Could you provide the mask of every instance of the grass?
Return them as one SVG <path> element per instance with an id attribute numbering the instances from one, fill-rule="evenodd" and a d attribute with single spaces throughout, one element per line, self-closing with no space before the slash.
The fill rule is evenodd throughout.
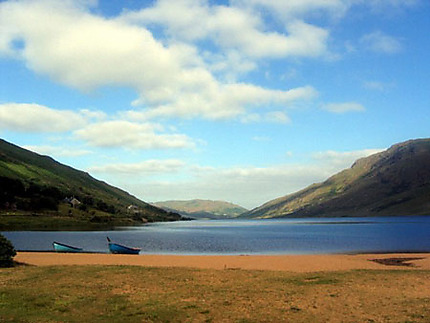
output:
<path id="1" fill-rule="evenodd" d="M 41 211 L 37 212 L 27 211 L 12 211 L 0 210 L 0 231 L 23 231 L 27 230 L 38 231 L 66 231 L 77 230 L 81 231 L 96 230 L 108 230 L 120 226 L 142 225 L 142 221 L 134 220 L 127 215 L 118 214 L 114 215 L 90 207 L 87 211 L 83 211 L 76 208 L 72 208 L 64 203 L 60 203 L 58 211 Z M 97 218 L 97 221 L 93 221 L 92 218 Z"/>
<path id="2" fill-rule="evenodd" d="M 135 219 L 122 215 L 113 215 L 97 210 L 93 213 L 87 213 L 77 210 L 73 210 L 73 215 L 65 214 L 57 212 L 43 212 L 37 213 L 22 211 L 0 212 L 0 231 L 84 231 L 111 230 L 117 227 L 126 226 L 138 226 L 143 224 L 142 220 Z M 164 219 L 160 217 L 158 220 L 163 222 Z M 99 219 L 95 221 L 91 220 L 96 217 Z"/>
<path id="3" fill-rule="evenodd" d="M 355 271 L 332 273 L 297 274 L 284 272 L 229 270 L 204 270 L 177 268 L 152 268 L 121 266 L 63 266 L 43 267 L 22 266 L 14 268 L 0 270 L 0 322 L 217 322 L 427 322 L 430 315 L 430 272 L 422 271 Z"/>
<path id="4" fill-rule="evenodd" d="M 92 223 L 85 218 L 49 215 L 27 215 L 17 214 L 15 215 L 0 215 L 0 231 L 24 231 L 28 230 L 41 231 L 79 231 L 98 230 L 111 229 L 115 224 L 104 224 Z"/>

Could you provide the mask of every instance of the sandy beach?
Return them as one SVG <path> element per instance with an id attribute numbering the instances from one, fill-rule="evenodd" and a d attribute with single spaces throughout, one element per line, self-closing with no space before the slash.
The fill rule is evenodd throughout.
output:
<path id="1" fill-rule="evenodd" d="M 263 270 L 299 272 L 338 271 L 358 269 L 397 269 L 430 270 L 430 253 L 404 254 L 369 254 L 347 255 L 263 255 L 214 256 L 174 255 L 121 255 L 84 253 L 80 254 L 70 254 L 47 252 L 18 252 L 15 260 L 22 263 L 38 266 L 67 265 L 125 265 L 155 267 L 181 267 L 207 269 L 216 269 L 220 270 L 228 269 Z"/>
<path id="2" fill-rule="evenodd" d="M 0 270 L 0 292 L 2 299 L 0 321 L 99 322 L 338 322 L 427 322 L 430 315 L 429 299 L 430 281 L 430 253 L 331 255 L 247 255 L 239 256 L 139 255 L 118 255 L 90 253 L 70 254 L 47 252 L 19 252 L 15 260 L 30 265 Z"/>

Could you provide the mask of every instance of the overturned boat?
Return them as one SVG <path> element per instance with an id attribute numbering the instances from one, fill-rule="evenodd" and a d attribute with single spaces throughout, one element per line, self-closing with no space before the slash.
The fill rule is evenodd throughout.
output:
<path id="1" fill-rule="evenodd" d="M 56 252 L 75 253 L 82 252 L 83 250 L 84 249 L 72 246 L 62 243 L 54 241 L 53 243 L 53 247 Z"/>

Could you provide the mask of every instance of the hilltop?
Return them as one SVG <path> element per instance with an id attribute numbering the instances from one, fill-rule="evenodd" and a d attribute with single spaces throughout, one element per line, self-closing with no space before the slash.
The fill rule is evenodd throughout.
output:
<path id="1" fill-rule="evenodd" d="M 176 212 L 184 216 L 194 218 L 208 218 L 212 219 L 233 218 L 238 216 L 248 210 L 238 205 L 231 203 L 223 201 L 215 201 L 209 200 L 193 199 L 195 200 L 177 201 L 160 201 L 153 204 L 164 209 L 170 211 Z"/>
<path id="2" fill-rule="evenodd" d="M 263 205 L 243 214 L 242 217 L 261 218 L 284 217 L 355 216 L 415 215 L 430 215 L 430 139 L 419 139 L 397 144 L 387 150 L 356 161 L 351 167 L 331 177 L 322 183 L 314 184 L 298 192 L 268 202 Z"/>
<path id="3" fill-rule="evenodd" d="M 47 156 L 43 156 L 12 144 L 0 139 L 0 211 L 1 215 L 0 224 L 0 230 L 19 229 L 46 229 L 72 227 L 92 228 L 97 227 L 104 228 L 116 225 L 130 225 L 156 221 L 168 221 L 181 219 L 180 215 L 166 211 L 144 202 L 124 191 L 94 178 L 87 173 L 62 164 Z"/>

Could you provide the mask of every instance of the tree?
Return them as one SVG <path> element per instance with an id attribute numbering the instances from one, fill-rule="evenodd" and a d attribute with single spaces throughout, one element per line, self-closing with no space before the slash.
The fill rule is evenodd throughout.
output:
<path id="1" fill-rule="evenodd" d="M 16 252 L 11 242 L 5 237 L 1 234 L 0 235 L 0 267 L 12 267 L 13 265 L 13 258 L 16 254 Z"/>
<path id="2" fill-rule="evenodd" d="M 6 204 L 6 203 L 10 204 L 16 202 L 16 197 L 21 196 L 23 196 L 25 192 L 25 188 L 23 184 L 20 180 L 14 179 L 9 178 L 0 176 L 0 185 L 1 189 L 0 194 L 0 208 L 3 208 Z"/>

